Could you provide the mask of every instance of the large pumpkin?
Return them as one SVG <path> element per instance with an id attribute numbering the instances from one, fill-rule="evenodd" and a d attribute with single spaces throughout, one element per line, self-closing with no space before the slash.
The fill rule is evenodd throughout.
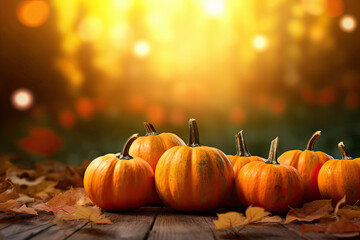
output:
<path id="1" fill-rule="evenodd" d="M 239 172 L 235 179 L 235 188 L 239 198 L 244 206 L 247 207 L 251 205 L 262 207 L 272 213 L 285 213 L 290 207 L 297 207 L 301 200 L 303 192 L 303 185 L 301 177 L 296 169 L 292 166 L 280 165 L 277 160 L 278 137 L 272 141 L 268 160 L 265 162 L 257 161 L 246 164 Z"/>
<path id="2" fill-rule="evenodd" d="M 166 151 L 159 160 L 155 173 L 155 183 L 158 194 L 162 201 L 167 205 L 175 209 L 182 211 L 207 211 L 216 209 L 229 198 L 232 190 L 234 177 L 232 166 L 229 159 L 221 150 L 214 148 L 200 145 L 198 129 L 195 119 L 190 119 L 189 123 L 190 127 L 190 134 L 188 146 L 176 146 Z"/>
<path id="3" fill-rule="evenodd" d="M 149 163 L 155 173 L 156 166 L 160 158 L 165 151 L 175 146 L 184 146 L 186 145 L 183 140 L 176 135 L 172 133 L 164 133 L 158 134 L 152 124 L 144 121 L 144 125 L 146 132 L 145 136 L 137 138 L 132 144 L 129 151 L 130 155 L 133 156 L 139 157 L 143 159 Z M 150 197 L 149 198 L 146 204 L 161 204 L 161 200 L 159 198 L 154 187 Z"/>
<path id="4" fill-rule="evenodd" d="M 233 166 L 234 174 L 235 178 L 238 174 L 238 173 L 242 167 L 251 162 L 256 161 L 264 162 L 267 160 L 266 159 L 256 156 L 252 156 L 248 151 L 244 136 L 243 130 L 242 130 L 237 134 L 235 136 L 235 142 L 237 151 L 236 155 L 227 155 L 231 162 Z M 225 205 L 225 206 L 230 207 L 239 206 L 241 205 L 240 201 L 237 196 L 236 192 L 234 191 L 231 196 L 229 200 Z"/>
<path id="5" fill-rule="evenodd" d="M 318 131 L 313 134 L 308 143 L 307 147 L 304 151 L 298 150 L 294 150 L 288 151 L 284 153 L 280 156 L 278 160 L 280 164 L 289 165 L 295 167 L 298 171 L 303 180 L 304 184 L 304 191 L 303 202 L 308 202 L 322 198 L 319 191 L 317 182 L 318 176 L 319 171 L 323 164 L 330 159 L 334 158 L 325 153 L 320 151 L 313 151 L 313 147 L 316 140 L 321 134 L 321 131 Z"/>
<path id="6" fill-rule="evenodd" d="M 346 150 L 343 142 L 340 142 L 338 145 L 342 155 L 342 159 L 333 159 L 326 162 L 321 168 L 318 175 L 318 184 L 321 196 L 325 199 L 332 199 L 334 204 L 346 195 L 346 204 L 354 204 L 360 200 L 360 158 L 354 159 L 351 158 Z"/>
<path id="7" fill-rule="evenodd" d="M 129 138 L 125 144 L 121 154 L 109 154 L 97 158 L 90 163 L 86 170 L 84 177 L 84 186 L 87 196 L 98 206 L 107 210 L 129 210 L 136 209 L 144 205 L 149 197 L 153 187 L 153 180 L 154 174 L 150 165 L 144 160 L 138 157 L 131 157 L 128 152 L 131 143 L 138 137 L 136 133 Z"/>

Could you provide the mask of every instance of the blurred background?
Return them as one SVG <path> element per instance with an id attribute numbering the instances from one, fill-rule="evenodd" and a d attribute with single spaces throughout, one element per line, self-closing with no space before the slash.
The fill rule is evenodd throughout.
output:
<path id="1" fill-rule="evenodd" d="M 308 139 L 317 130 L 323 131 L 314 148 L 324 151 L 336 157 L 341 157 L 336 145 L 342 139 L 353 157 L 360 156 L 359 92 L 360 88 L 360 30 L 357 25 L 360 18 L 360 1 L 355 0 L 150 0 L 12 0 L 0 2 L 0 116 L 1 126 L 0 153 L 4 155 L 15 154 L 27 163 L 52 158 L 67 164 L 79 164 L 86 159 L 91 160 L 102 154 L 120 151 L 126 138 L 135 132 L 144 134 L 143 121 L 150 121 L 159 132 L 173 132 L 188 142 L 188 118 L 197 118 L 201 144 L 219 148 L 228 154 L 235 154 L 234 134 L 244 128 L 249 150 L 252 154 L 267 157 L 270 142 L 275 136 L 280 136 L 280 152 L 292 149 L 305 149 Z"/>

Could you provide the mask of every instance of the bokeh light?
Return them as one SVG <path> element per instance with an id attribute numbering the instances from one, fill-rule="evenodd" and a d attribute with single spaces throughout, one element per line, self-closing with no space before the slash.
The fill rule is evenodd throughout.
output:
<path id="1" fill-rule="evenodd" d="M 150 45 L 145 41 L 138 41 L 134 46 L 134 53 L 138 56 L 140 57 L 144 57 L 148 55 L 150 51 Z"/>
<path id="2" fill-rule="evenodd" d="M 323 14 L 325 10 L 327 2 L 326 0 L 302 0 L 302 3 L 303 7 L 307 13 L 317 16 Z"/>
<path id="3" fill-rule="evenodd" d="M 204 9 L 207 14 L 214 17 L 218 16 L 222 14 L 223 14 L 224 10 L 224 4 L 223 0 L 206 0 L 204 3 Z"/>
<path id="4" fill-rule="evenodd" d="M 102 28 L 103 28 L 101 20 L 97 18 L 93 17 L 87 17 L 81 21 L 78 27 L 78 34 L 81 40 L 89 42 L 96 41 L 94 40 L 98 39 L 102 32 Z"/>
<path id="5" fill-rule="evenodd" d="M 42 0 L 26 0 L 19 3 L 17 10 L 17 16 L 20 22 L 24 25 L 30 27 L 37 27 L 43 25 L 46 21 L 48 19 L 50 10 L 47 2 Z"/>
<path id="6" fill-rule="evenodd" d="M 255 49 L 255 50 L 260 51 L 262 51 L 266 49 L 267 47 L 267 40 L 265 36 L 263 35 L 258 35 L 254 37 L 253 41 L 253 45 Z"/>
<path id="7" fill-rule="evenodd" d="M 343 31 L 348 33 L 352 32 L 356 29 L 357 25 L 357 21 L 356 20 L 353 16 L 349 15 L 344 15 L 340 20 L 340 26 Z"/>
<path id="8" fill-rule="evenodd" d="M 13 93 L 11 97 L 11 101 L 14 107 L 19 110 L 26 110 L 30 108 L 33 105 L 34 99 L 33 95 L 31 91 L 27 89 L 18 89 Z"/>

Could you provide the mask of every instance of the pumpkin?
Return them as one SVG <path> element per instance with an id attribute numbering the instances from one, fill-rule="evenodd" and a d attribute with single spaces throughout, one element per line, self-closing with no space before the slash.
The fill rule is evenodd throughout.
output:
<path id="1" fill-rule="evenodd" d="M 130 155 L 135 157 L 139 157 L 143 159 L 149 163 L 155 173 L 156 166 L 160 158 L 165 151 L 175 146 L 184 146 L 186 145 L 183 140 L 176 135 L 172 133 L 164 133 L 158 134 L 152 124 L 144 121 L 144 125 L 146 132 L 145 136 L 137 138 L 132 144 L 129 151 Z M 154 187 L 150 197 L 147 202 L 147 204 L 160 204 L 162 203 L 158 196 Z"/>
<path id="2" fill-rule="evenodd" d="M 266 160 L 263 158 L 256 156 L 251 156 L 251 155 L 248 151 L 244 136 L 243 130 L 242 130 L 237 134 L 235 134 L 235 140 L 237 152 L 236 155 L 227 155 L 233 165 L 234 175 L 236 177 L 241 168 L 250 162 L 257 161 L 265 162 Z M 235 192 L 234 191 L 229 200 L 225 205 L 226 207 L 240 206 L 241 204 Z"/>
<path id="3" fill-rule="evenodd" d="M 129 155 L 129 150 L 131 143 L 139 136 L 135 134 L 128 139 L 123 148 L 122 154 L 109 154 L 99 157 L 92 161 L 85 171 L 84 180 L 84 186 L 87 196 L 98 206 L 107 210 L 129 210 L 136 209 L 144 205 L 149 197 L 153 187 L 153 183 L 154 173 L 150 165 L 144 160 L 138 157 L 133 157 Z"/>
<path id="4" fill-rule="evenodd" d="M 280 164 L 289 165 L 295 167 L 298 171 L 303 180 L 304 186 L 304 191 L 303 202 L 308 202 L 322 198 L 319 191 L 317 182 L 319 170 L 325 162 L 334 158 L 323 152 L 319 151 L 313 151 L 313 147 L 316 140 L 321 134 L 321 131 L 316 131 L 312 136 L 308 142 L 307 147 L 304 151 L 298 150 L 294 150 L 288 151 L 284 153 L 280 156 L 278 160 Z"/>
<path id="5" fill-rule="evenodd" d="M 278 138 L 276 138 L 271 143 L 270 151 L 268 160 L 266 162 L 256 161 L 246 164 L 235 177 L 235 189 L 242 204 L 246 207 L 251 205 L 261 207 L 272 213 L 285 213 L 290 207 L 297 207 L 301 200 L 303 192 L 303 185 L 301 177 L 297 170 L 294 167 L 285 165 L 280 165 L 277 160 Z"/>
<path id="6" fill-rule="evenodd" d="M 166 151 L 159 160 L 155 173 L 155 185 L 159 196 L 165 204 L 177 210 L 184 211 L 206 211 L 215 210 L 228 199 L 232 191 L 234 177 L 231 163 L 227 156 L 220 150 L 212 147 L 201 146 L 199 142 L 199 134 L 197 124 L 195 119 L 190 119 L 189 123 L 190 129 L 189 142 L 187 146 L 176 146 Z"/>
<path id="7" fill-rule="evenodd" d="M 348 153 L 343 142 L 339 142 L 338 146 L 342 155 L 342 159 L 336 159 L 328 160 L 321 168 L 318 175 L 318 183 L 319 189 L 321 196 L 325 199 L 332 199 L 334 204 L 336 203 L 346 195 L 346 203 L 352 205 L 360 200 L 360 158 L 354 159 L 351 158 Z"/>

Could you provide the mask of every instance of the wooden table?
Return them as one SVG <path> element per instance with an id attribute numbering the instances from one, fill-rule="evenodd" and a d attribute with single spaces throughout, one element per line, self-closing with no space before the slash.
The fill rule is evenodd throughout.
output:
<path id="1" fill-rule="evenodd" d="M 193 239 L 197 240 L 208 239 L 289 239 L 295 240 L 320 239 L 336 239 L 336 237 L 329 235 L 313 233 L 309 233 L 302 235 L 296 230 L 298 226 L 294 225 L 292 230 L 281 224 L 271 224 L 251 225 L 247 226 L 237 234 L 227 230 L 217 231 L 213 230 L 213 220 L 217 218 L 215 213 L 209 214 L 188 214 L 180 213 L 166 207 L 144 207 L 137 211 L 121 213 L 105 212 L 105 215 L 114 223 L 110 225 L 92 225 L 85 220 L 77 221 L 72 221 L 71 224 L 58 225 L 51 221 L 54 216 L 43 212 L 37 216 L 23 215 L 14 215 L 7 213 L 0 213 L 0 239 L 35 239 L 39 240 L 52 239 L 149 239 Z M 229 210 L 219 210 L 223 212 Z"/>

